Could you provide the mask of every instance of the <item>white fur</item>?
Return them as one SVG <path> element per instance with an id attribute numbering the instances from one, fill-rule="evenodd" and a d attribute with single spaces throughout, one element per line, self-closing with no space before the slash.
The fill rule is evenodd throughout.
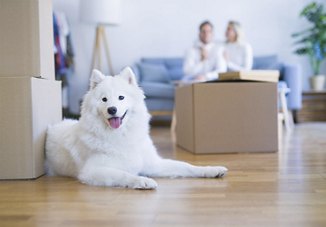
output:
<path id="1" fill-rule="evenodd" d="M 157 187 L 157 183 L 149 177 L 222 177 L 228 170 L 224 167 L 200 167 L 191 165 L 185 162 L 163 159 L 158 154 L 149 135 L 149 122 L 150 116 L 145 105 L 143 92 L 138 86 L 133 73 L 130 68 L 126 68 L 118 76 L 105 76 L 100 72 L 94 69 L 90 82 L 90 89 L 84 98 L 80 121 L 67 120 L 48 128 L 46 147 L 46 167 L 49 175 L 58 175 L 75 177 L 84 183 L 92 185 L 127 187 L 141 189 L 153 189 Z M 127 112 L 119 128 L 111 127 L 107 119 L 113 116 L 108 113 L 108 108 L 113 106 L 117 108 L 116 116 L 121 117 Z M 119 100 L 119 96 L 124 96 L 124 100 Z M 104 96 L 108 101 L 103 101 Z"/>

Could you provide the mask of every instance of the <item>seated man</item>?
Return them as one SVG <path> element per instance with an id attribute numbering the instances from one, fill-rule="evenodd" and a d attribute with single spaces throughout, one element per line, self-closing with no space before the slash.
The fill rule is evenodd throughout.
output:
<path id="1" fill-rule="evenodd" d="M 205 21 L 200 24 L 199 31 L 199 40 L 195 42 L 194 46 L 187 52 L 184 62 L 184 76 L 183 80 L 186 81 L 198 82 L 202 81 L 213 80 L 218 78 L 218 72 L 225 72 L 227 68 L 225 60 L 223 54 L 223 49 L 213 42 L 213 25 L 209 21 Z"/>

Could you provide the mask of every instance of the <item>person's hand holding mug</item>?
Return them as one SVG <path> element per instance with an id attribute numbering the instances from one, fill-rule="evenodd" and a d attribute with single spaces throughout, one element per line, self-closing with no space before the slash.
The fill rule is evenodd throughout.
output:
<path id="1" fill-rule="evenodd" d="M 201 61 L 205 61 L 208 57 L 208 53 L 206 49 L 202 47 L 201 46 L 200 51 Z"/>
<path id="2" fill-rule="evenodd" d="M 225 50 L 223 53 L 223 56 L 226 62 L 228 62 L 228 57 L 229 59 L 227 52 Z"/>

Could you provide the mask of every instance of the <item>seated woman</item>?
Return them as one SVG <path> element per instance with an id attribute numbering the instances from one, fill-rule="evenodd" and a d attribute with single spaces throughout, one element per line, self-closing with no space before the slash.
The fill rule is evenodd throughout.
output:
<path id="1" fill-rule="evenodd" d="M 239 23 L 235 21 L 229 21 L 225 34 L 226 38 L 226 42 L 224 46 L 224 56 L 227 63 L 227 70 L 232 71 L 249 70 L 252 68 L 253 60 L 253 53 L 251 45 L 247 43 L 243 40 L 243 35 L 241 27 Z"/>

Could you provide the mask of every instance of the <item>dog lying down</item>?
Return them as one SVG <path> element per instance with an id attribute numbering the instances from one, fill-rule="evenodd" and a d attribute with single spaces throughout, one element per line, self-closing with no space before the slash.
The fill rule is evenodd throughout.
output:
<path id="1" fill-rule="evenodd" d="M 158 154 L 149 134 L 149 124 L 150 116 L 145 105 L 143 92 L 138 86 L 134 74 L 128 66 L 117 76 L 104 76 L 99 70 L 93 70 L 90 81 L 90 89 L 85 96 L 82 104 L 80 120 L 65 120 L 58 124 L 48 128 L 46 146 L 46 167 L 48 175 L 57 175 L 73 177 L 86 184 L 100 186 L 126 187 L 137 189 L 155 189 L 158 185 L 151 177 L 194 177 L 213 178 L 225 176 L 227 170 L 224 166 L 212 166 L 201 167 L 178 161 L 161 158 Z"/>

